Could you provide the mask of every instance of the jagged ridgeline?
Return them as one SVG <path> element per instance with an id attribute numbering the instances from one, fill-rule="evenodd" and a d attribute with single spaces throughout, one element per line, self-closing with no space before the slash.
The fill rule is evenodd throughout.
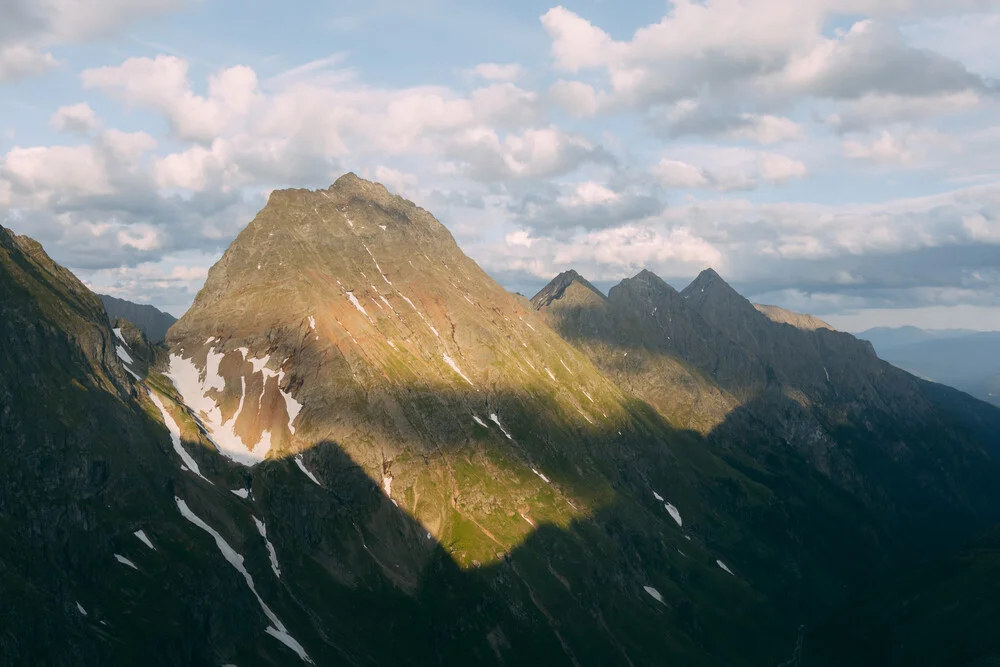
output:
<path id="1" fill-rule="evenodd" d="M 776 311 L 758 311 L 712 273 L 680 293 L 647 271 L 604 295 L 576 274 L 563 275 L 530 303 L 509 294 L 460 251 L 450 233 L 425 210 L 349 173 L 325 191 L 279 190 L 215 265 L 194 304 L 156 348 L 126 321 L 110 325 L 98 299 L 32 242 L 0 229 L 2 310 L 0 496 L 0 661 L 5 664 L 318 665 L 364 664 L 773 665 L 796 654 L 804 625 L 814 624 L 851 593 L 888 571 L 957 543 L 995 518 L 999 478 L 990 452 L 999 415 L 889 369 L 853 338 Z M 920 510 L 930 524 L 925 545 L 915 548 Z"/>

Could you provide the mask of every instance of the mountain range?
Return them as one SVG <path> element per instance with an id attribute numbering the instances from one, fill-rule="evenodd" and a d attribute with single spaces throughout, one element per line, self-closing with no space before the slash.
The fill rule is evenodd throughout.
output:
<path id="1" fill-rule="evenodd" d="M 349 173 L 324 190 L 277 190 L 213 268 L 193 304 L 157 344 L 154 332 L 105 314 L 102 301 L 31 240 L 0 229 L 0 489 L 0 662 L 7 664 L 293 665 L 388 664 L 744 665 L 828 664 L 830 638 L 858 664 L 893 664 L 915 650 L 892 641 L 900 588 L 877 588 L 900 572 L 913 572 L 912 590 L 982 573 L 919 575 L 953 558 L 1000 521 L 1000 411 L 950 388 L 919 379 L 879 359 L 871 345 L 812 318 L 748 302 L 711 269 L 680 292 L 647 270 L 603 293 L 574 271 L 561 274 L 530 301 L 511 295 L 479 268 L 429 212 Z M 997 649 L 952 619 L 941 625 L 936 650 L 961 645 L 970 665 Z M 874 630 L 856 640 L 838 629 L 851 609 L 865 609 Z"/>

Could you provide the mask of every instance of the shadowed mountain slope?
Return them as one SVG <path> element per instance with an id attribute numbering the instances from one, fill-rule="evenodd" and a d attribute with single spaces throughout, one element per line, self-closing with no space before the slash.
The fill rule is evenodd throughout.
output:
<path id="1" fill-rule="evenodd" d="M 856 556 L 871 577 L 890 565 L 916 562 L 951 548 L 996 519 L 998 432 L 1000 412 L 943 387 L 923 382 L 879 360 L 868 343 L 826 328 L 805 329 L 770 319 L 725 283 L 715 271 L 707 270 L 679 294 L 646 270 L 612 289 L 606 306 L 599 308 L 551 300 L 537 304 L 555 329 L 636 394 L 677 425 L 703 429 L 705 414 L 712 416 L 708 440 L 726 461 L 794 505 L 825 511 L 825 533 L 856 541 L 870 529 L 850 525 L 859 512 L 874 528 L 872 548 Z M 696 375 L 728 400 L 714 416 L 710 410 L 685 411 L 691 400 L 676 398 L 691 391 L 689 376 Z M 820 553 L 824 535 L 796 536 L 807 552 Z M 840 491 L 829 495 L 816 476 Z M 687 377 L 673 370 L 679 367 L 692 369 Z M 642 362 L 628 367 L 624 360 L 635 358 Z"/>
<path id="2" fill-rule="evenodd" d="M 173 316 L 147 304 L 138 304 L 106 295 L 98 295 L 111 321 L 114 322 L 120 319 L 125 319 L 133 323 L 153 343 L 162 343 L 168 329 L 177 320 Z"/>

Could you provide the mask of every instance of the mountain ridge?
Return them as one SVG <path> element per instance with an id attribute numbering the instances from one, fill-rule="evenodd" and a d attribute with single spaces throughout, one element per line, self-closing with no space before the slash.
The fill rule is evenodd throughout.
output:
<path id="1" fill-rule="evenodd" d="M 92 294 L 53 265 L 39 272 L 48 278 L 24 298 L 0 300 L 12 346 L 0 350 L 0 396 L 13 395 L 16 367 L 42 392 L 18 410 L 45 410 L 73 379 L 93 388 L 62 404 L 106 419 L 76 420 L 70 446 L 58 448 L 58 421 L 37 419 L 27 426 L 0 409 L 0 427 L 19 438 L 16 458 L 0 449 L 2 522 L 0 580 L 39 591 L 46 612 L 23 613 L 0 600 L 0 617 L 14 622 L 16 644 L 0 635 L 0 655 L 55 664 L 133 664 L 153 645 L 153 664 L 620 664 L 773 665 L 792 653 L 799 630 L 887 569 L 948 545 L 987 522 L 1000 476 L 984 448 L 1000 419 L 959 395 L 888 369 L 849 335 L 776 324 L 754 309 L 755 340 L 746 342 L 712 303 L 720 327 L 653 273 L 642 272 L 603 297 L 573 275 L 538 312 L 491 280 L 428 212 L 350 174 L 326 189 L 277 191 L 210 272 L 193 306 L 168 332 L 166 352 L 158 352 L 124 321 L 114 331 Z M 43 353 L 28 314 L 41 308 L 65 355 Z M 19 250 L 0 260 L 1 293 L 17 293 Z M 31 548 L 62 555 L 63 575 L 49 583 Z M 57 520 L 31 517 L 29 494 Z M 53 641 L 32 645 L 32 622 Z M 911 390 L 920 401 L 904 410 L 896 403 Z M 83 517 L 73 513 L 83 497 L 95 499 Z M 82 303 L 81 325 L 62 315 Z M 806 370 L 781 357 L 802 351 Z M 79 528 L 68 542 L 58 531 L 69 524 Z M 724 281 L 705 290 L 726 296 Z"/>

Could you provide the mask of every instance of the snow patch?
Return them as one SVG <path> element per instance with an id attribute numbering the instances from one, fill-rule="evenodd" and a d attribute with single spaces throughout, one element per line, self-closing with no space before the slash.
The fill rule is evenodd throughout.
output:
<path id="1" fill-rule="evenodd" d="M 662 502 L 664 501 L 664 498 L 659 494 L 655 491 L 653 491 L 653 494 L 656 500 Z"/>
<path id="2" fill-rule="evenodd" d="M 477 415 L 473 414 L 472 413 L 472 417 L 475 422 L 484 428 L 488 429 L 488 428 L 487 424 L 480 419 Z"/>
<path id="3" fill-rule="evenodd" d="M 675 521 L 679 527 L 682 527 L 682 518 L 679 510 L 669 502 L 665 503 L 665 507 L 670 515 Z"/>
<path id="4" fill-rule="evenodd" d="M 734 574 L 727 565 L 720 560 L 716 559 L 716 564 L 722 569 L 728 573 L 733 576 L 735 576 Z"/>
<path id="5" fill-rule="evenodd" d="M 418 315 L 421 319 L 428 327 L 436 337 L 440 337 L 438 332 L 429 322 L 421 312 L 416 307 L 409 298 L 399 292 L 399 296 L 405 300 Z"/>
<path id="6" fill-rule="evenodd" d="M 473 382 L 463 373 L 452 358 L 448 354 L 443 354 L 442 357 L 446 364 L 450 367 L 460 376 L 468 383 L 472 386 L 475 386 Z"/>
<path id="7" fill-rule="evenodd" d="M 114 328 L 113 331 L 115 335 L 127 349 L 128 346 L 127 342 L 124 338 L 122 333 L 121 328 Z"/>
<path id="8" fill-rule="evenodd" d="M 143 378 L 136 373 L 127 365 L 123 364 L 124 370 L 129 373 L 132 377 L 141 382 Z"/>
<path id="9" fill-rule="evenodd" d="M 248 489 L 237 489 L 231 490 L 231 493 L 243 499 L 248 499 L 249 495 Z"/>
<path id="10" fill-rule="evenodd" d="M 120 360 L 127 364 L 133 364 L 134 362 L 124 347 L 120 345 L 116 345 L 116 353 Z"/>
<path id="11" fill-rule="evenodd" d="M 88 616 L 88 613 L 84 608 L 79 602 L 76 602 L 76 607 L 79 613 L 85 617 Z"/>
<path id="12" fill-rule="evenodd" d="M 132 561 L 125 557 L 121 555 L 116 553 L 114 557 L 118 562 L 131 568 L 138 571 L 139 569 Z"/>
<path id="13" fill-rule="evenodd" d="M 308 318 L 310 329 L 313 330 L 315 329 L 316 325 L 314 316 L 310 315 Z"/>
<path id="14" fill-rule="evenodd" d="M 511 436 L 501 424 L 496 413 L 490 413 L 489 417 L 491 421 L 493 421 L 499 427 L 502 432 L 509 440 L 513 440 L 512 436 Z"/>
<path id="15" fill-rule="evenodd" d="M 359 301 L 354 295 L 353 291 L 347 291 L 346 295 L 349 301 L 354 305 L 356 309 L 364 315 L 370 322 L 370 318 L 362 305 Z"/>
<path id="16" fill-rule="evenodd" d="M 156 550 L 152 543 L 144 531 L 140 529 L 134 532 L 134 536 L 144 543 L 148 548 L 155 551 Z"/>
<path id="17" fill-rule="evenodd" d="M 551 481 L 543 474 L 536 469 L 532 467 L 531 469 L 534 474 L 535 474 L 547 483 L 551 484 Z"/>
<path id="18" fill-rule="evenodd" d="M 257 592 L 252 577 L 244 565 L 244 558 L 229 545 L 221 535 L 194 513 L 182 499 L 175 497 L 175 501 L 183 517 L 213 537 L 217 546 L 224 557 L 244 578 L 248 586 L 260 605 L 264 613 L 273 625 L 267 627 L 266 632 L 277 639 L 290 648 L 307 664 L 314 664 L 303 648 L 289 633 L 280 620 L 266 604 Z"/>
<path id="19" fill-rule="evenodd" d="M 652 597 L 659 602 L 665 604 L 662 596 L 657 589 L 650 586 L 643 586 L 644 590 Z"/>
<path id="20" fill-rule="evenodd" d="M 266 532 L 266 527 L 263 521 L 252 515 L 253 520 L 260 535 L 265 541 L 269 556 L 271 566 L 275 576 L 280 577 L 280 569 L 278 563 L 275 549 L 272 543 L 268 540 Z"/>
<path id="21" fill-rule="evenodd" d="M 172 444 L 175 451 L 180 457 L 183 462 L 182 469 L 187 469 L 211 484 L 210 480 L 204 477 L 201 473 L 197 463 L 181 445 L 180 430 L 176 422 L 167 411 L 165 406 L 156 394 L 150 391 L 149 395 L 153 403 L 157 407 L 161 414 L 162 419 L 170 434 Z"/>
<path id="22" fill-rule="evenodd" d="M 223 421 L 221 410 L 215 399 L 207 395 L 210 390 L 225 391 L 225 380 L 218 373 L 219 364 L 224 355 L 210 350 L 207 358 L 205 379 L 201 381 L 199 371 L 193 360 L 185 359 L 178 355 L 171 353 L 169 366 L 166 375 L 174 384 L 187 406 L 198 415 L 206 429 L 212 442 L 224 456 L 243 465 L 252 466 L 264 460 L 271 448 L 271 435 L 269 431 L 263 431 L 259 441 L 248 446 L 235 431 L 235 419 L 227 423 Z M 255 371 L 258 364 L 254 364 Z"/>
<path id="23" fill-rule="evenodd" d="M 572 376 L 573 374 L 573 373 L 571 369 L 566 365 L 564 361 L 560 358 L 560 363 Z"/>
<path id="24" fill-rule="evenodd" d="M 372 259 L 376 267 L 383 279 L 387 284 L 391 286 L 392 284 L 385 275 L 382 271 L 377 261 L 374 256 L 368 248 L 363 242 L 362 245 L 368 253 Z"/>
<path id="25" fill-rule="evenodd" d="M 304 474 L 313 482 L 318 486 L 322 486 L 318 479 L 306 468 L 301 456 L 302 455 L 296 455 L 294 458 L 295 463 Z"/>
<path id="26" fill-rule="evenodd" d="M 545 367 L 545 370 L 552 380 L 555 381 L 556 379 L 555 377 L 549 368 Z"/>
<path id="27" fill-rule="evenodd" d="M 387 476 L 384 476 L 382 482 L 383 489 L 387 496 L 391 498 L 391 489 L 392 479 L 393 479 L 391 475 Z"/>
<path id="28" fill-rule="evenodd" d="M 225 391 L 225 381 L 217 371 L 224 355 L 210 348 L 207 357 L 205 377 L 202 381 L 198 369 L 192 360 L 172 354 L 166 375 L 174 384 L 187 406 L 197 414 L 208 432 L 211 441 L 224 456 L 244 465 L 252 466 L 264 460 L 271 448 L 271 431 L 267 430 L 262 431 L 259 441 L 249 447 L 235 431 L 236 421 L 244 406 L 246 390 L 246 377 L 241 375 L 241 400 L 236 412 L 229 420 L 223 421 L 221 410 L 214 398 L 207 395 L 210 390 Z M 259 358 L 247 358 L 249 351 L 246 347 L 237 349 L 251 365 L 254 373 L 263 373 L 262 394 L 258 399 L 259 412 L 267 379 L 272 377 L 277 379 L 279 393 L 284 401 L 288 418 L 287 428 L 293 436 L 296 432 L 294 423 L 303 406 L 281 387 L 285 374 L 283 370 L 274 371 L 268 368 L 269 355 Z"/>

